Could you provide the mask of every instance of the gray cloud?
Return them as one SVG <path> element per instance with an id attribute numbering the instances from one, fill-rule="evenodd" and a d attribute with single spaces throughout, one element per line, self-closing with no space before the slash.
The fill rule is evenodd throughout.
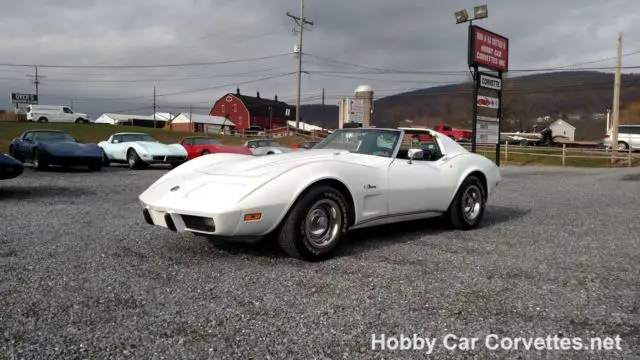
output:
<path id="1" fill-rule="evenodd" d="M 153 68 L 40 68 L 39 73 L 44 76 L 40 89 L 41 103 L 66 104 L 72 101 L 76 110 L 89 112 L 95 117 L 103 112 L 129 110 L 134 113 L 151 114 L 153 86 L 159 95 L 181 93 L 156 98 L 160 110 L 178 112 L 193 107 L 195 112 L 205 113 L 215 99 L 244 82 L 295 71 L 296 63 L 292 53 L 297 37 L 292 33 L 293 23 L 284 13 L 299 14 L 298 0 L 172 1 L 163 0 L 95 1 L 63 0 L 49 1 L 25 0 L 20 2 L 4 2 L 0 14 L 0 32 L 3 36 L 0 58 L 2 63 L 78 65 L 140 65 L 221 61 L 290 53 L 286 56 L 259 61 L 204 66 Z M 467 0 L 431 1 L 403 0 L 306 0 L 306 17 L 316 23 L 305 35 L 303 51 L 321 58 L 305 57 L 304 68 L 311 73 L 303 77 L 303 103 L 318 103 L 321 90 L 325 87 L 327 103 L 335 104 L 338 96 L 349 96 L 359 84 L 367 83 L 374 87 L 377 96 L 465 80 L 467 26 L 454 24 L 453 11 L 464 8 L 471 9 L 478 2 Z M 510 38 L 511 69 L 546 68 L 607 58 L 615 55 L 615 37 L 618 30 L 625 31 L 624 53 L 640 48 L 640 41 L 632 35 L 640 30 L 640 13 L 634 0 L 614 0 L 606 2 L 591 0 L 489 1 L 489 18 L 477 24 Z M 280 99 L 295 103 L 295 75 L 240 85 L 241 92 L 271 97 L 278 93 Z M 0 91 L 6 95 L 0 99 L 0 107 L 9 108 L 8 92 L 34 92 L 27 74 L 33 74 L 34 68 L 0 66 Z M 450 70 L 460 73 L 439 75 L 357 74 L 368 69 L 339 63 L 353 63 L 370 67 L 427 71 Z M 638 56 L 624 59 L 624 65 L 637 65 Z M 612 66 L 614 61 L 602 61 L 592 66 Z"/>

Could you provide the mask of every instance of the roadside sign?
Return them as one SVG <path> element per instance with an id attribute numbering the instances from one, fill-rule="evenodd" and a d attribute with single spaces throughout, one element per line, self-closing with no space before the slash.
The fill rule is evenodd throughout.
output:
<path id="1" fill-rule="evenodd" d="M 38 95 L 34 94 L 12 93 L 10 93 L 11 101 L 14 104 L 37 104 L 38 102 Z"/>
<path id="2" fill-rule="evenodd" d="M 499 100 L 498 98 L 480 95 L 478 95 L 477 98 L 477 105 L 481 107 L 492 109 L 498 109 L 499 107 Z"/>
<path id="3" fill-rule="evenodd" d="M 484 88 L 489 89 L 500 91 L 502 90 L 502 79 L 482 73 L 480 75 L 480 84 L 479 82 L 480 87 Z"/>
<path id="4" fill-rule="evenodd" d="M 478 116 L 476 123 L 476 144 L 498 144 L 500 140 L 499 137 L 499 127 L 500 119 L 495 117 Z"/>

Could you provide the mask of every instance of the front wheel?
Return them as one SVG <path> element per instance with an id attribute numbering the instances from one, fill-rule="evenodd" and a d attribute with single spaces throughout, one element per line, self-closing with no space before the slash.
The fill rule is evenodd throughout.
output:
<path id="1" fill-rule="evenodd" d="M 32 162 L 34 169 L 39 170 L 45 170 L 48 166 L 48 165 L 41 152 L 39 149 L 35 149 L 33 155 Z"/>
<path id="2" fill-rule="evenodd" d="M 278 232 L 278 241 L 281 247 L 289 256 L 309 261 L 315 261 L 328 259 L 336 253 L 342 241 L 347 235 L 349 221 L 347 204 L 343 195 L 333 187 L 327 186 L 319 186 L 311 189 L 303 194 L 296 202 L 284 220 Z"/>
<path id="3" fill-rule="evenodd" d="M 463 230 L 470 230 L 478 227 L 483 217 L 486 203 L 486 196 L 484 187 L 481 181 L 476 176 L 470 176 L 463 181 L 446 215 L 453 228 Z"/>
<path id="4" fill-rule="evenodd" d="M 144 167 L 144 163 L 140 158 L 137 153 L 134 149 L 130 149 L 127 153 L 127 162 L 130 169 L 134 170 L 138 169 L 142 169 Z"/>

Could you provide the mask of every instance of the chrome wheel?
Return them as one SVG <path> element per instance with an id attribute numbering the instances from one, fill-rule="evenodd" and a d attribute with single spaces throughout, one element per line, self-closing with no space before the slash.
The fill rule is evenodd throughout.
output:
<path id="1" fill-rule="evenodd" d="M 462 202 L 463 214 L 465 218 L 468 222 L 474 222 L 477 218 L 481 212 L 483 199 L 482 196 L 482 192 L 478 186 L 472 185 L 467 188 L 462 197 Z"/>
<path id="2" fill-rule="evenodd" d="M 130 151 L 128 158 L 128 163 L 130 167 L 134 166 L 136 161 L 135 157 L 135 153 L 132 151 L 131 153 Z"/>
<path id="3" fill-rule="evenodd" d="M 304 232 L 306 237 L 313 246 L 319 248 L 323 248 L 330 245 L 340 237 L 340 225 L 342 222 L 342 214 L 339 205 L 334 201 L 330 199 L 323 199 L 316 202 L 307 213 L 304 224 Z"/>

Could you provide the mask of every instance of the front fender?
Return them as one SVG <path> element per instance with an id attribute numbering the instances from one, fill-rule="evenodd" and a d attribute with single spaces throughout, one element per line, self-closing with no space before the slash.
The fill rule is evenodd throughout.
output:
<path id="1" fill-rule="evenodd" d="M 313 184 L 323 180 L 335 180 L 341 182 L 348 190 L 352 198 L 354 198 L 356 184 L 351 179 L 363 178 L 358 176 L 359 170 L 361 170 L 359 166 L 332 163 L 332 168 L 329 168 L 327 162 L 315 162 L 310 164 L 305 164 L 282 173 L 266 182 L 246 195 L 239 201 L 239 205 L 247 211 L 262 208 L 267 205 L 272 208 L 279 209 L 274 224 L 269 231 L 273 231 L 282 221 L 300 195 Z"/>

